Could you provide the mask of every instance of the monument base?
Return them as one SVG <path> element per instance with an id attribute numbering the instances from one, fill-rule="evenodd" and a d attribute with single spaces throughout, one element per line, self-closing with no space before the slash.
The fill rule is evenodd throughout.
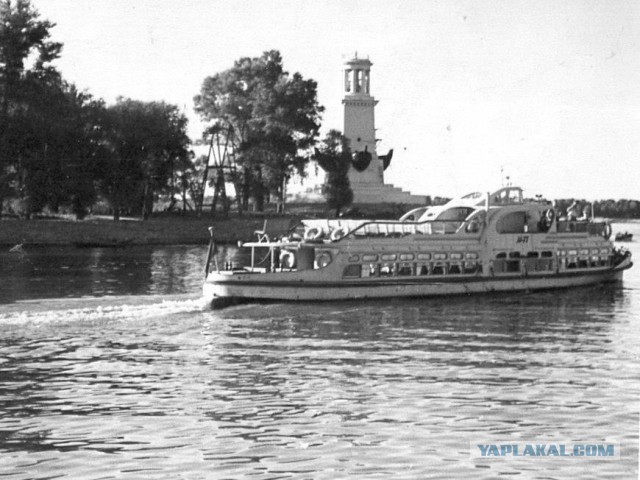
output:
<path id="1" fill-rule="evenodd" d="M 354 195 L 353 204 L 392 204 L 415 205 L 426 205 L 426 197 L 421 195 L 414 195 L 390 184 L 355 183 L 351 184 Z"/>
<path id="2" fill-rule="evenodd" d="M 351 183 L 351 187 L 354 194 L 353 204 L 390 204 L 413 205 L 419 206 L 426 205 L 426 196 L 420 195 L 414 195 L 391 184 L 375 183 L 358 183 Z M 319 184 L 305 189 L 305 191 L 290 192 L 287 196 L 287 202 L 316 203 L 325 203 L 326 199 L 322 194 L 322 185 Z"/>

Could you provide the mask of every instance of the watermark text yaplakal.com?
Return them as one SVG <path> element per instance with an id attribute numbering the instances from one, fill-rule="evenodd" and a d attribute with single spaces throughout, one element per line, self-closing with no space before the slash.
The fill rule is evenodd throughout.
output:
<path id="1" fill-rule="evenodd" d="M 620 447 L 618 441 L 596 442 L 540 442 L 536 441 L 528 442 L 492 441 L 471 441 L 470 446 L 470 453 L 472 458 L 486 458 L 490 459 L 507 458 L 543 458 L 566 457 L 592 459 L 620 459 Z"/>

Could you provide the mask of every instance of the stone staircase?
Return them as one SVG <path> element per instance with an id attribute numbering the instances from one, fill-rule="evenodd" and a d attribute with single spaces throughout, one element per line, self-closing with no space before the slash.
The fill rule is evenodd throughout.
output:
<path id="1" fill-rule="evenodd" d="M 426 205 L 426 197 L 421 195 L 414 195 L 402 189 L 391 184 L 352 183 L 351 187 L 354 193 L 354 204 L 363 204 L 372 203 L 379 204 L 386 203 L 412 205 Z"/>

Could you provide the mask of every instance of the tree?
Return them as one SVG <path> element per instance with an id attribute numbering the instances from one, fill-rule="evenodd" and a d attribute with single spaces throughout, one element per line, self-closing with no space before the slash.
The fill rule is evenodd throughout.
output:
<path id="1" fill-rule="evenodd" d="M 316 149 L 314 158 L 327 174 L 325 180 L 322 191 L 329 207 L 335 210 L 336 218 L 340 215 L 341 210 L 351 204 L 353 200 L 353 194 L 348 177 L 348 173 L 351 163 L 351 154 L 348 139 L 336 130 L 330 130 L 324 138 L 320 148 Z"/>
<path id="2" fill-rule="evenodd" d="M 205 79 L 199 95 L 194 98 L 195 108 L 204 120 L 225 125 L 240 169 L 242 181 L 238 182 L 245 209 L 250 197 L 254 197 L 258 210 L 262 210 L 265 197 L 269 192 L 283 197 L 285 183 L 295 170 L 302 172 L 307 161 L 304 151 L 313 145 L 318 135 L 320 116 L 325 109 L 317 103 L 317 83 L 312 80 L 306 80 L 298 73 L 291 75 L 284 70 L 280 53 L 276 50 L 264 52 L 261 57 L 251 58 L 246 57 L 236 61 L 232 68 Z"/>
<path id="3" fill-rule="evenodd" d="M 175 170 L 183 167 L 190 154 L 188 148 L 189 140 L 186 134 L 187 119 L 185 115 L 179 112 L 178 107 L 161 102 L 142 102 L 129 99 L 119 98 L 117 103 L 107 108 L 106 137 L 110 153 L 105 161 L 101 174 L 101 190 L 111 205 L 115 220 L 119 219 L 121 212 L 140 214 L 145 220 L 151 212 L 155 196 L 162 192 L 174 192 L 172 187 Z"/>
<path id="4" fill-rule="evenodd" d="M 34 116 L 42 115 L 42 107 L 54 99 L 49 97 L 53 89 L 62 85 L 60 75 L 51 64 L 60 54 L 62 45 L 49 39 L 53 24 L 39 19 L 37 11 L 33 9 L 28 0 L 2 0 L 0 4 L 0 214 L 5 197 L 13 195 L 23 195 L 25 168 L 31 165 L 38 165 L 37 158 L 43 158 L 48 143 L 42 141 L 43 135 L 34 128 Z M 32 172 L 31 177 L 39 176 Z"/>

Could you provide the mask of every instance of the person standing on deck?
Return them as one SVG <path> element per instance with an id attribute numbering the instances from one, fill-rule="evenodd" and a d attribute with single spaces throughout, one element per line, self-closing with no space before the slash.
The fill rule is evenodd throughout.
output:
<path id="1" fill-rule="evenodd" d="M 578 208 L 577 203 L 578 202 L 574 201 L 573 202 L 567 210 L 567 220 L 572 221 L 573 221 L 577 220 L 578 216 Z"/>

